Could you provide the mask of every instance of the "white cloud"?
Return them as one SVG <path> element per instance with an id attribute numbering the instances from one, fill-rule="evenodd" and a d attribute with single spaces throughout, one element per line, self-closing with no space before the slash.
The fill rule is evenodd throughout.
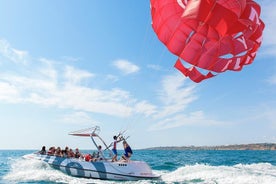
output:
<path id="1" fill-rule="evenodd" d="M 213 120 L 205 116 L 204 112 L 200 111 L 196 111 L 188 114 L 178 114 L 170 118 L 166 118 L 161 120 L 157 123 L 153 125 L 149 128 L 149 131 L 163 130 L 165 129 L 176 128 L 178 127 L 190 125 L 195 126 L 212 126 L 221 124 L 219 121 Z"/>
<path id="2" fill-rule="evenodd" d="M 262 45 L 260 49 L 257 54 L 257 58 L 258 56 L 267 57 L 273 57 L 269 59 L 271 60 L 275 60 L 276 54 L 276 36 L 274 35 L 276 31 L 276 13 L 275 9 L 276 5 L 276 1 L 274 0 L 261 0 L 257 2 L 261 5 L 261 18 L 265 24 L 265 28 L 263 34 L 263 40 Z M 276 77 L 274 73 L 267 81 L 270 84 L 276 85 Z"/>
<path id="3" fill-rule="evenodd" d="M 61 122 L 64 122 L 69 124 L 86 125 L 90 125 L 90 127 L 92 123 L 96 124 L 94 125 L 99 124 L 94 120 L 85 112 L 81 111 L 76 111 L 78 112 L 75 112 L 68 114 L 63 115 L 60 119 Z"/>
<path id="4" fill-rule="evenodd" d="M 68 121 L 74 117 L 78 119 L 73 121 L 79 121 L 86 122 L 91 120 L 87 114 L 88 112 L 97 113 L 119 117 L 128 117 L 137 114 L 142 114 L 149 118 L 153 118 L 153 122 L 158 122 L 150 128 L 155 130 L 183 126 L 187 124 L 187 122 L 192 123 L 216 124 L 218 122 L 207 119 L 203 112 L 185 113 L 187 106 L 192 103 L 198 98 L 196 94 L 196 85 L 188 80 L 177 72 L 175 74 L 164 77 L 161 83 L 161 90 L 159 90 L 157 96 L 161 102 L 158 106 L 145 100 L 139 100 L 133 97 L 129 92 L 119 88 L 103 89 L 93 88 L 86 84 L 95 79 L 96 75 L 87 71 L 76 68 L 72 66 L 61 64 L 61 62 L 41 58 L 37 60 L 33 59 L 35 65 L 30 61 L 24 66 L 20 65 L 21 70 L 16 73 L 0 69 L 0 101 L 4 101 L 8 103 L 31 103 L 46 106 L 50 106 L 69 109 L 75 111 L 72 116 L 65 117 L 63 121 Z M 130 71 L 134 72 L 140 69 L 128 61 L 117 61 L 118 66 L 122 68 L 132 68 Z M 13 64 L 17 67 L 18 61 Z M 6 48 L 11 50 L 14 48 Z M 25 71 L 32 71 L 31 73 Z"/>
<path id="5" fill-rule="evenodd" d="M 268 56 L 266 55 L 276 56 L 276 37 L 274 36 L 276 29 L 276 21 L 275 23 L 276 17 L 276 13 L 275 9 L 276 5 L 276 1 L 272 0 L 265 0 L 263 1 L 259 1 L 260 4 L 262 9 L 261 12 L 261 17 L 265 24 L 265 27 L 263 35 L 262 51 L 263 52 L 259 54 L 265 55 Z"/>
<path id="6" fill-rule="evenodd" d="M 14 59 L 13 66 L 10 70 L 2 68 L 0 68 L 0 85 L 1 89 L 0 96 L 0 100 L 9 103 L 31 103 L 46 106 L 51 106 L 70 109 L 83 112 L 88 112 L 99 113 L 121 117 L 126 117 L 131 115 L 134 113 L 144 113 L 148 114 L 147 110 L 151 108 L 149 103 L 141 102 L 131 96 L 128 91 L 116 88 L 110 89 L 99 89 L 88 87 L 89 80 L 93 80 L 96 75 L 84 70 L 78 69 L 72 66 L 62 64 L 62 62 L 42 58 L 29 60 L 26 65 L 19 65 L 21 58 L 19 57 L 8 57 L 9 60 Z M 10 46 L 7 42 L 3 42 L 6 50 L 12 51 L 17 50 Z M 133 64 L 129 63 L 124 66 L 130 66 L 132 72 L 139 70 Z M 20 68 L 20 70 L 13 72 L 12 68 Z M 146 110 L 141 109 L 142 105 Z"/>
<path id="7" fill-rule="evenodd" d="M 17 103 L 31 103 L 43 105 L 48 106 L 56 106 L 62 108 L 66 108 L 90 112 L 94 112 L 106 114 L 116 116 L 123 117 L 128 116 L 132 113 L 132 109 L 124 102 L 132 101 L 128 93 L 128 92 L 118 89 L 105 90 L 93 89 L 88 87 L 84 87 L 79 85 L 75 85 L 75 83 L 66 83 L 62 84 L 62 81 L 60 84 L 51 78 L 45 79 L 45 77 L 35 78 L 23 76 L 18 76 L 6 74 L 0 74 L 0 81 L 2 81 L 0 84 L 1 89 L 0 96 L 0 100 L 5 100 L 6 102 Z"/>
<path id="8" fill-rule="evenodd" d="M 150 131 L 154 131 L 190 125 L 197 126 L 211 126 L 220 124 L 220 122 L 211 119 L 206 116 L 203 111 L 198 111 L 187 113 L 186 110 L 189 104 L 193 103 L 198 97 L 196 91 L 196 85 L 188 80 L 188 79 L 184 77 L 179 73 L 175 73 L 175 74 L 164 77 L 162 81 L 162 86 L 159 92 L 159 97 L 162 103 L 163 104 L 159 107 L 152 108 L 152 112 L 155 124 L 152 124 L 149 129 Z"/>
<path id="9" fill-rule="evenodd" d="M 77 69 L 71 66 L 66 66 L 65 69 L 65 73 L 64 75 L 65 77 L 68 82 L 73 84 L 77 84 L 81 82 L 85 79 L 86 79 L 90 78 L 94 76 L 95 75 L 91 73 L 83 70 Z"/>
<path id="10" fill-rule="evenodd" d="M 64 108 L 72 108 L 77 110 L 81 110 L 91 112 L 101 113 L 116 116 L 123 117 L 131 115 L 132 109 L 124 102 L 132 100 L 123 94 L 128 93 L 124 91 L 116 89 L 106 90 L 93 89 L 85 87 L 75 86 L 66 86 L 63 90 L 59 92 L 61 94 L 56 94 L 59 100 L 57 105 Z"/>
<path id="11" fill-rule="evenodd" d="M 11 103 L 15 103 L 17 101 L 16 97 L 18 96 L 18 92 L 16 88 L 16 87 L 8 83 L 4 82 L 0 82 L 0 101 L 10 102 Z"/>
<path id="12" fill-rule="evenodd" d="M 119 78 L 118 77 L 114 75 L 108 74 L 105 78 L 110 81 L 115 82 L 119 80 Z"/>
<path id="13" fill-rule="evenodd" d="M 45 67 L 41 67 L 38 69 L 38 73 L 41 74 L 41 78 L 43 76 L 48 79 L 50 79 L 54 81 L 57 81 L 57 76 L 58 76 L 57 72 L 50 62 L 48 60 L 48 62 L 44 64 L 47 64 L 43 66 Z M 41 60 L 41 61 L 45 62 L 47 60 L 45 59 Z"/>
<path id="14" fill-rule="evenodd" d="M 10 61 L 17 63 L 26 64 L 29 58 L 28 52 L 12 48 L 9 43 L 5 40 L 0 39 L 0 53 L 2 56 Z"/>
<path id="15" fill-rule="evenodd" d="M 165 77 L 162 82 L 162 89 L 159 93 L 160 100 L 162 101 L 164 105 L 163 106 L 160 110 L 158 114 L 155 115 L 155 118 L 160 118 L 184 111 L 185 108 L 191 103 L 197 99 L 197 97 L 195 91 L 195 84 L 192 83 L 187 80 L 187 78 L 183 77 L 180 73 L 176 73 L 176 74 L 168 76 Z"/>
<path id="16" fill-rule="evenodd" d="M 128 75 L 126 74 L 130 74 L 138 72 L 141 69 L 138 66 L 126 60 L 115 60 L 117 61 L 113 61 L 115 62 L 113 63 L 115 67 L 125 74 Z"/>
<path id="17" fill-rule="evenodd" d="M 147 65 L 148 68 L 158 71 L 162 70 L 162 67 L 159 65 L 154 65 L 150 64 L 152 65 Z"/>
<path id="18" fill-rule="evenodd" d="M 140 102 L 139 102 L 135 105 L 134 110 L 135 108 L 135 112 L 145 114 L 147 116 L 149 116 L 154 114 L 158 111 L 157 110 L 156 106 L 151 104 L 146 101 L 142 101 Z"/>

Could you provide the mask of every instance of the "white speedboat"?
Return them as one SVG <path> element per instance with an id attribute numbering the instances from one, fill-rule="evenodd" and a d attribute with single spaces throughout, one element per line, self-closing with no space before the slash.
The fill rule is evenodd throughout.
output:
<path id="1" fill-rule="evenodd" d="M 43 161 L 47 163 L 54 168 L 59 170 L 69 175 L 79 177 L 99 179 L 116 180 L 131 180 L 154 179 L 158 179 L 160 176 L 154 174 L 149 166 L 146 162 L 142 161 L 136 161 L 130 160 L 126 162 L 124 161 L 120 161 L 112 162 L 110 158 L 106 158 L 103 153 L 100 160 L 94 161 L 85 161 L 84 159 L 70 158 L 51 155 L 36 153 L 31 153 L 22 157 L 29 159 L 34 159 Z M 110 146 L 107 146 L 103 140 L 98 134 L 99 130 L 99 127 L 94 127 L 89 129 L 78 131 L 70 133 L 70 135 L 91 137 L 93 143 L 98 149 L 98 145 L 96 139 L 100 140 L 100 142 L 107 148 L 104 150 L 108 150 L 112 153 L 109 149 Z"/>

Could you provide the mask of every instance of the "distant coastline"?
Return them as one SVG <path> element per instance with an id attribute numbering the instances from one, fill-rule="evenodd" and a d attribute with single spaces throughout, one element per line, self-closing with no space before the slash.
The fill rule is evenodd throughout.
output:
<path id="1" fill-rule="evenodd" d="M 276 143 L 255 143 L 251 144 L 240 144 L 230 145 L 212 146 L 178 146 L 180 147 L 175 146 L 157 147 L 147 148 L 144 150 L 276 150 Z"/>

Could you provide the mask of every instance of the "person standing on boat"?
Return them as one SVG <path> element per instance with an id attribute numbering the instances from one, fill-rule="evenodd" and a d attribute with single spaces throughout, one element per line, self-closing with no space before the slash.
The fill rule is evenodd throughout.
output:
<path id="1" fill-rule="evenodd" d="M 117 161 L 117 147 L 116 149 L 118 141 L 117 138 L 117 136 L 113 136 L 114 142 L 113 143 L 113 147 L 112 151 L 114 155 L 113 154 L 112 161 L 113 162 Z"/>
<path id="2" fill-rule="evenodd" d="M 130 161 L 129 160 L 133 153 L 131 148 L 125 140 L 123 142 L 124 151 L 126 152 L 122 155 L 122 159 L 126 161 Z"/>

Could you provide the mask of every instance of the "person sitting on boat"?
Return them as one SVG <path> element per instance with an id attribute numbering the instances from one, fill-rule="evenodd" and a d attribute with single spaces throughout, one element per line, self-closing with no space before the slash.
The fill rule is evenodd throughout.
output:
<path id="1" fill-rule="evenodd" d="M 85 161 L 90 162 L 92 158 L 92 155 L 90 154 L 86 154 L 84 157 Z"/>
<path id="2" fill-rule="evenodd" d="M 122 159 L 125 161 L 129 161 L 129 160 L 133 153 L 131 148 L 125 140 L 123 142 L 124 151 L 126 152 L 122 155 Z"/>
<path id="3" fill-rule="evenodd" d="M 46 153 L 46 147 L 44 145 L 42 148 L 38 153 L 42 155 L 45 155 Z"/>
<path id="4" fill-rule="evenodd" d="M 53 155 L 61 157 L 62 155 L 61 148 L 59 147 L 57 147 L 56 151 L 55 149 L 55 154 Z"/>
<path id="5" fill-rule="evenodd" d="M 76 148 L 75 151 L 75 158 L 83 158 L 83 157 L 78 148 Z"/>
<path id="6" fill-rule="evenodd" d="M 49 155 L 54 155 L 55 153 L 55 147 L 53 146 L 54 147 L 50 147 L 47 153 Z"/>
<path id="7" fill-rule="evenodd" d="M 89 162 L 93 162 L 96 161 L 95 154 L 91 155 L 89 152 L 88 154 L 86 154 L 83 156 L 81 157 L 83 157 L 85 161 Z"/>
<path id="8" fill-rule="evenodd" d="M 75 154 L 73 150 L 70 148 L 68 152 L 68 157 L 71 158 L 75 158 Z"/>
<path id="9" fill-rule="evenodd" d="M 98 147 L 98 151 L 94 160 L 96 161 L 99 160 L 103 160 L 104 156 L 103 158 L 102 146 L 100 144 Z"/>
<path id="10" fill-rule="evenodd" d="M 62 150 L 63 157 L 68 157 L 69 151 L 69 149 L 67 145 L 64 150 Z"/>

